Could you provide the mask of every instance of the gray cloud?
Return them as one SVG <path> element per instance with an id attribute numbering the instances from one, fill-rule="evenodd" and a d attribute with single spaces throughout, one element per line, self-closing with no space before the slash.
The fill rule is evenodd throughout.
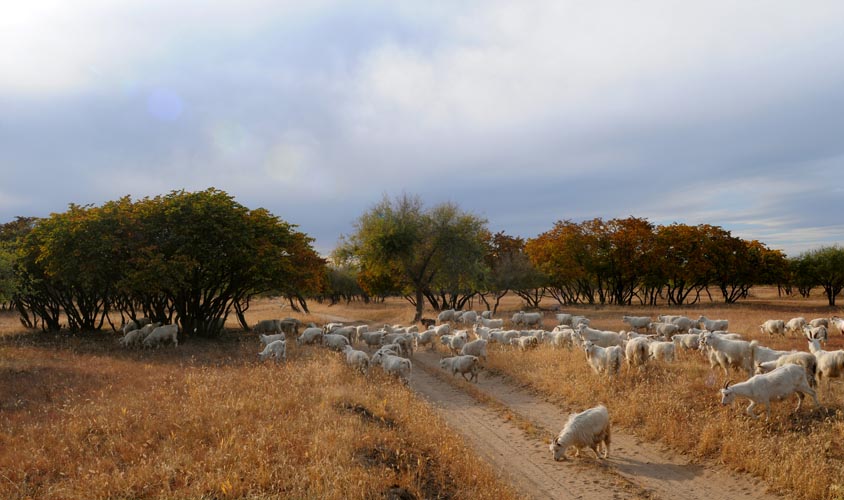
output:
<path id="1" fill-rule="evenodd" d="M 835 210 L 844 179 L 842 133 L 844 126 L 844 69 L 833 63 L 844 58 L 844 6 L 837 2 L 814 2 L 809 6 L 783 2 L 721 2 L 679 6 L 675 3 L 488 2 L 433 7 L 425 3 L 268 2 L 261 0 L 227 3 L 161 2 L 53 4 L 51 26 L 32 7 L 18 6 L 7 17 L 6 42 L 26 50 L 0 56 L 0 220 L 63 210 L 68 203 L 98 203 L 127 194 L 150 196 L 176 189 L 224 188 L 246 206 L 264 206 L 315 237 L 320 250 L 327 253 L 358 216 L 385 194 L 416 193 L 431 204 L 450 200 L 487 218 L 492 229 L 532 238 L 558 220 L 642 216 L 656 223 L 711 223 L 792 253 L 844 240 Z"/>

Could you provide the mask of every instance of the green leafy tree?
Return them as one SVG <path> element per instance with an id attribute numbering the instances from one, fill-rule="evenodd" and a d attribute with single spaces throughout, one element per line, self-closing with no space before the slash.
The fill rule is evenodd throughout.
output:
<path id="1" fill-rule="evenodd" d="M 358 267 L 362 287 L 374 295 L 400 294 L 416 307 L 415 322 L 421 318 L 426 294 L 431 292 L 435 286 L 455 285 L 452 276 L 466 276 L 477 271 L 485 250 L 483 238 L 486 220 L 462 211 L 455 204 L 445 203 L 426 210 L 420 198 L 405 194 L 391 201 L 387 197 L 359 217 L 355 224 L 356 231 L 343 239 L 344 254 L 351 256 Z"/>
<path id="2" fill-rule="evenodd" d="M 804 263 L 803 268 L 811 278 L 811 282 L 823 289 L 828 301 L 829 306 L 835 306 L 837 296 L 844 287 L 844 250 L 837 245 L 818 248 L 804 253 L 798 258 Z"/>

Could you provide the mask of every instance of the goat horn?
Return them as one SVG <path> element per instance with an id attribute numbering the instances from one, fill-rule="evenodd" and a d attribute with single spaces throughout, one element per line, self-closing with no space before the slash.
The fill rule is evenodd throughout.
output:
<path id="1" fill-rule="evenodd" d="M 727 389 L 728 388 L 730 383 L 731 383 L 731 380 L 728 380 L 725 382 L 724 389 Z"/>

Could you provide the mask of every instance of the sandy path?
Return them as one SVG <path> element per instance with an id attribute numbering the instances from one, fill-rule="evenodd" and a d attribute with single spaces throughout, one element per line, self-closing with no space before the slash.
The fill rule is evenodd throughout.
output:
<path id="1" fill-rule="evenodd" d="M 527 495 L 533 498 L 635 498 L 644 496 L 667 499 L 735 500 L 750 499 L 775 499 L 780 497 L 766 493 L 764 483 L 747 475 L 734 474 L 721 467 L 691 464 L 681 456 L 661 450 L 658 445 L 644 442 L 618 428 L 613 429 L 613 442 L 609 460 L 602 466 L 588 452 L 568 462 L 558 463 L 553 461 L 547 443 L 564 425 L 568 412 L 510 383 L 501 377 L 481 375 L 480 382 L 475 386 L 481 393 L 532 424 L 542 437 L 531 438 L 492 406 L 480 402 L 460 387 L 427 372 L 438 370 L 439 354 L 422 351 L 414 354 L 413 388 L 440 409 L 450 426 L 465 436 L 481 455 L 502 472 L 509 471 L 509 479 Z"/>
<path id="2" fill-rule="evenodd" d="M 413 371 L 411 387 L 439 409 L 449 426 L 455 430 L 488 462 L 522 493 L 531 498 L 625 499 L 643 497 L 640 493 L 614 476 L 601 469 L 601 465 L 594 461 L 578 464 L 562 465 L 551 460 L 547 445 L 539 441 L 529 439 L 519 427 L 503 418 L 500 413 L 478 402 L 465 392 L 429 374 L 421 366 L 416 366 Z"/>

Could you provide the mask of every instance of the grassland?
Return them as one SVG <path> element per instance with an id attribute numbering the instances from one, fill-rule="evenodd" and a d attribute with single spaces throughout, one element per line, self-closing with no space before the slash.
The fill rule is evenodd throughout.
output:
<path id="1" fill-rule="evenodd" d="M 176 348 L 142 352 L 119 350 L 114 337 L 72 337 L 22 331 L 13 315 L 0 316 L 0 499 L 183 498 L 383 498 L 393 489 L 422 498 L 513 498 L 515 494 L 448 429 L 440 418 L 408 389 L 374 371 L 367 379 L 350 371 L 337 356 L 318 348 L 292 348 L 287 365 L 258 364 L 256 338 L 234 332 L 218 342 L 191 340 Z M 277 307 L 267 303 L 255 310 L 269 318 Z"/>

